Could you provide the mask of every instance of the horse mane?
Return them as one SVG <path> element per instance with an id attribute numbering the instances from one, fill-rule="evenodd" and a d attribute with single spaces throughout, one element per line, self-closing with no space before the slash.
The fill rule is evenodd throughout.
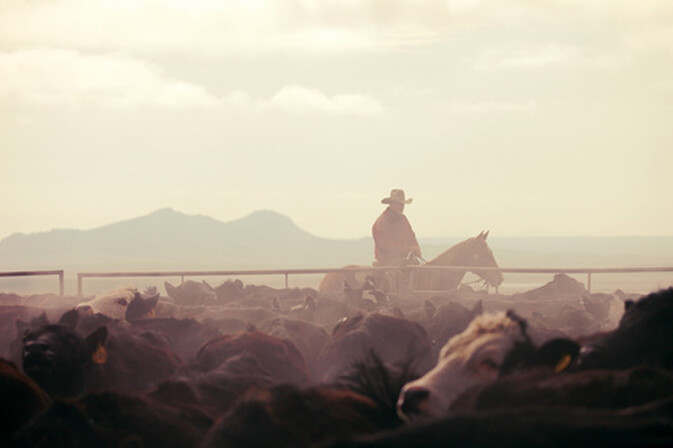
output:
<path id="1" fill-rule="evenodd" d="M 465 254 L 465 249 L 469 247 L 477 237 L 471 237 L 452 246 L 426 263 L 427 265 L 434 266 L 459 265 L 458 261 L 462 261 L 461 255 Z"/>

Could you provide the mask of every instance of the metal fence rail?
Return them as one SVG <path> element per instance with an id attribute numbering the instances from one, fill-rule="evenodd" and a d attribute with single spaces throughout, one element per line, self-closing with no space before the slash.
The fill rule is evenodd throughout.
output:
<path id="1" fill-rule="evenodd" d="M 280 269 L 258 270 L 227 270 L 205 271 L 143 271 L 121 272 L 86 272 L 77 274 L 78 284 L 77 288 L 78 295 L 82 295 L 83 283 L 83 278 L 120 278 L 143 277 L 147 278 L 154 277 L 180 277 L 182 282 L 184 282 L 185 277 L 226 276 L 270 275 L 285 275 L 285 288 L 289 288 L 289 275 L 296 274 L 323 274 L 331 272 L 338 272 L 349 271 L 360 272 L 383 271 L 397 270 L 400 268 L 394 267 L 364 267 L 362 268 L 328 268 L 306 269 Z"/>
<path id="2" fill-rule="evenodd" d="M 77 274 L 77 295 L 82 296 L 83 282 L 84 278 L 121 278 L 144 277 L 180 277 L 182 282 L 187 277 L 270 275 L 283 275 L 285 279 L 285 287 L 289 288 L 289 275 L 316 274 L 350 271 L 354 272 L 397 271 L 397 275 L 409 275 L 416 270 L 439 270 L 472 272 L 477 271 L 494 271 L 504 273 L 531 274 L 587 274 L 587 289 L 591 292 L 592 276 L 598 274 L 658 273 L 673 272 L 673 267 L 633 267 L 611 268 L 516 268 L 469 266 L 418 266 L 412 265 L 404 267 L 367 267 L 333 268 L 291 269 L 243 270 L 220 270 L 198 271 L 183 270 L 169 271 L 140 271 L 118 272 L 85 272 Z M 64 295 L 65 276 L 63 270 L 37 270 L 33 271 L 12 271 L 0 272 L 0 278 L 7 277 L 48 276 L 55 275 L 59 277 L 59 294 Z"/>
<path id="3" fill-rule="evenodd" d="M 37 276 L 44 276 L 57 275 L 59 278 L 59 295 L 64 295 L 64 270 L 43 270 L 39 271 L 18 271 L 0 272 L 0 277 L 14 277 Z"/>
<path id="4" fill-rule="evenodd" d="M 409 269 L 414 270 L 419 269 L 465 271 L 480 271 L 484 272 L 491 271 L 506 273 L 539 274 L 587 274 L 587 290 L 591 293 L 591 282 L 593 274 L 611 274 L 640 273 L 673 272 L 673 267 L 635 267 L 613 268 L 518 268 L 484 267 L 435 266 L 409 266 Z"/>
<path id="5" fill-rule="evenodd" d="M 587 274 L 587 290 L 591 291 L 592 275 L 601 274 L 647 273 L 666 272 L 673 272 L 673 267 L 635 267 L 613 268 L 515 268 L 472 266 L 421 266 L 411 265 L 403 267 L 363 267 L 339 268 L 289 269 L 249 270 L 190 271 L 147 271 L 125 272 L 86 272 L 77 274 L 78 283 L 77 292 L 81 297 L 84 278 L 157 277 L 180 277 L 183 282 L 186 277 L 225 276 L 272 275 L 285 275 L 285 287 L 289 288 L 289 276 L 303 274 L 324 274 L 332 272 L 342 272 L 346 271 L 359 272 L 386 271 L 397 271 L 397 275 L 409 275 L 416 270 L 437 270 L 473 272 L 478 271 L 492 271 L 504 273 L 535 274 Z"/>

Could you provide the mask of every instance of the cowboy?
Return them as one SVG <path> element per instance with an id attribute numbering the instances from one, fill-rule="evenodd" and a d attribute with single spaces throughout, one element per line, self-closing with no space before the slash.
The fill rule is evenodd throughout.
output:
<path id="1" fill-rule="evenodd" d="M 414 232 L 407 218 L 403 213 L 405 205 L 412 202 L 412 198 L 406 199 L 404 191 L 400 189 L 393 189 L 388 197 L 382 199 L 381 203 L 389 205 L 376 220 L 371 228 L 375 244 L 375 265 L 394 265 L 401 264 L 411 256 L 421 258 L 421 251 Z"/>

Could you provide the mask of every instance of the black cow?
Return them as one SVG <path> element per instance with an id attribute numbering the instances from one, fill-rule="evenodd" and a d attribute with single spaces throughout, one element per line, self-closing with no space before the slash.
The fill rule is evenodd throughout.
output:
<path id="1" fill-rule="evenodd" d="M 329 338 L 329 334 L 321 326 L 299 319 L 293 319 L 282 316 L 274 318 L 263 323 L 258 328 L 259 330 L 274 337 L 291 341 L 302 354 L 307 364 L 312 378 L 316 378 L 317 366 L 317 359 L 322 348 Z"/>
<path id="2" fill-rule="evenodd" d="M 73 330 L 79 315 L 74 310 L 63 315 L 58 324 L 47 324 L 35 329 L 27 331 L 22 340 L 22 367 L 24 372 L 52 396 L 74 396 L 84 392 L 87 385 L 88 370 L 104 360 L 106 354 L 104 347 L 108 335 L 107 327 L 102 326 L 83 338 Z"/>
<path id="3" fill-rule="evenodd" d="M 495 447 L 504 448 L 563 448 L 602 447 L 619 448 L 668 447 L 673 446 L 673 398 L 642 406 L 618 410 L 594 409 L 584 409 L 560 406 L 538 406 L 462 414 L 409 426 L 393 431 L 380 433 L 372 437 L 352 438 L 322 445 L 321 448 L 417 448 L 436 447 L 469 448 Z"/>
<path id="4" fill-rule="evenodd" d="M 269 374 L 261 370 L 259 365 L 250 358 L 237 356 L 228 360 L 216 370 L 202 373 L 190 372 L 190 374 L 171 378 L 160 383 L 155 387 L 146 392 L 145 396 L 151 400 L 178 409 L 190 410 L 195 409 L 207 415 L 214 421 L 220 416 L 234 408 L 243 397 L 260 395 L 273 386 L 274 380 Z"/>
<path id="5" fill-rule="evenodd" d="M 75 309 L 63 314 L 58 324 L 49 324 L 27 331 L 22 340 L 22 370 L 52 396 L 71 397 L 90 390 L 110 389 L 124 391 L 139 391 L 170 375 L 178 368 L 180 361 L 174 354 L 158 345 L 155 341 L 125 331 L 116 327 L 110 333 L 107 326 L 101 326 L 84 336 L 77 332 L 76 328 L 79 315 Z"/>
<path id="6" fill-rule="evenodd" d="M 232 365 L 237 368 L 241 367 L 268 377 L 275 383 L 286 383 L 303 384 L 308 383 L 310 376 L 304 357 L 291 340 L 277 338 L 252 328 L 247 331 L 219 336 L 205 343 L 196 354 L 193 360 L 180 369 L 180 373 L 189 376 L 218 371 L 231 371 Z"/>
<path id="7" fill-rule="evenodd" d="M 603 409 L 622 409 L 646 404 L 668 397 L 673 397 L 673 371 L 649 366 L 639 366 L 624 370 L 588 370 L 576 372 L 565 372 L 560 374 L 548 371 L 535 370 L 507 375 L 485 385 L 470 389 L 457 398 L 450 407 L 449 414 L 470 411 L 486 411 L 531 406 L 559 406 Z"/>
<path id="8" fill-rule="evenodd" d="M 10 361 L 0 358 L 0 395 L 2 402 L 3 413 L 0 419 L 0 447 L 4 448 L 10 446 L 10 441 L 15 432 L 38 414 L 49 405 L 51 401 L 49 397 L 35 382 L 19 371 L 18 367 Z"/>
<path id="9" fill-rule="evenodd" d="M 184 318 L 180 319 L 172 318 L 153 318 L 151 319 L 144 319 L 134 320 L 128 330 L 133 333 L 146 338 L 156 337 L 166 341 L 172 352 L 176 354 L 183 362 L 187 362 L 193 358 L 198 350 L 208 341 L 222 335 L 221 331 L 213 326 L 203 323 L 191 318 Z"/>
<path id="10" fill-rule="evenodd" d="M 428 309 L 428 313 L 432 312 L 426 328 L 437 352 L 452 336 L 464 331 L 472 320 L 477 316 L 483 313 L 483 306 L 481 300 L 477 301 L 471 309 L 457 302 L 450 300 L 435 308 L 431 304 L 424 304 Z"/>
<path id="11" fill-rule="evenodd" d="M 185 448 L 198 447 L 204 434 L 212 424 L 212 420 L 195 409 L 190 412 L 183 408 L 174 408 L 151 401 L 140 395 L 133 395 L 114 392 L 98 392 L 86 394 L 73 401 L 56 400 L 51 406 L 21 429 L 15 436 L 13 448 L 40 448 L 63 447 L 130 448 L 134 447 L 157 448 Z"/>
<path id="12" fill-rule="evenodd" d="M 582 348 L 577 364 L 578 369 L 604 368 L 623 369 L 640 364 L 648 364 L 660 366 L 669 369 L 673 369 L 673 288 L 651 293 L 637 301 L 627 300 L 625 304 L 625 311 L 616 329 L 597 338 Z"/>
<path id="13" fill-rule="evenodd" d="M 179 305 L 216 305 L 218 301 L 217 296 L 212 287 L 205 282 L 198 282 L 190 280 L 187 280 L 178 286 L 174 286 L 168 282 L 164 282 L 165 289 L 169 297 Z"/>
<path id="14" fill-rule="evenodd" d="M 355 363 L 365 361 L 373 352 L 388 366 L 407 364 L 415 362 L 414 368 L 419 372 L 425 372 L 432 364 L 434 360 L 432 353 L 430 340 L 425 329 L 418 323 L 407 319 L 390 316 L 378 313 L 372 313 L 365 316 L 361 314 L 345 320 L 335 327 L 332 334 L 323 347 L 317 361 L 318 371 L 317 380 L 321 382 L 332 382 L 338 380 L 341 376 L 350 374 Z"/>
<path id="15" fill-rule="evenodd" d="M 244 401 L 218 421 L 206 438 L 203 448 L 229 447 L 248 448 L 264 447 L 287 448 L 309 447 L 345 434 L 370 434 L 379 431 L 386 414 L 370 398 L 350 390 L 332 385 L 315 385 L 305 388 L 301 388 L 295 385 L 286 384 L 276 386 L 265 393 L 253 399 Z"/>

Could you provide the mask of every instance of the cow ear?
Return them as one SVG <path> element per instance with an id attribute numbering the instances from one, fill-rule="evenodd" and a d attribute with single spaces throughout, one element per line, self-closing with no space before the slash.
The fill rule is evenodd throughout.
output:
<path id="1" fill-rule="evenodd" d="M 486 240 L 490 232 L 490 230 L 486 230 L 483 234 L 482 239 L 485 240 Z"/>
<path id="2" fill-rule="evenodd" d="M 61 325 L 74 329 L 76 326 L 79 319 L 79 313 L 75 308 L 64 313 L 60 318 L 58 322 Z"/>
<path id="3" fill-rule="evenodd" d="M 92 359 L 95 363 L 104 364 L 107 360 L 107 353 L 105 349 L 105 345 L 108 334 L 108 330 L 106 326 L 100 326 L 86 337 L 83 342 L 82 356 L 83 360 L 87 360 Z"/>
<path id="4" fill-rule="evenodd" d="M 509 318 L 518 324 L 521 330 L 522 335 L 528 338 L 527 329 L 528 325 L 526 320 L 519 316 L 513 309 L 509 309 L 506 313 L 507 317 Z"/>
<path id="5" fill-rule="evenodd" d="M 316 303 L 314 298 L 310 295 L 308 295 L 305 300 L 305 302 L 304 307 L 308 310 L 312 312 L 316 311 Z"/>
<path id="6" fill-rule="evenodd" d="M 22 338 L 28 333 L 30 329 L 30 324 L 20 319 L 17 319 L 15 323 L 16 328 L 18 337 Z"/>
<path id="7" fill-rule="evenodd" d="M 161 295 L 157 292 L 156 294 L 148 297 L 146 299 L 152 309 L 153 309 L 157 306 L 160 296 Z"/>
<path id="8" fill-rule="evenodd" d="M 164 284 L 167 294 L 169 297 L 173 297 L 175 293 L 177 288 L 170 284 L 169 282 L 165 281 Z"/>

